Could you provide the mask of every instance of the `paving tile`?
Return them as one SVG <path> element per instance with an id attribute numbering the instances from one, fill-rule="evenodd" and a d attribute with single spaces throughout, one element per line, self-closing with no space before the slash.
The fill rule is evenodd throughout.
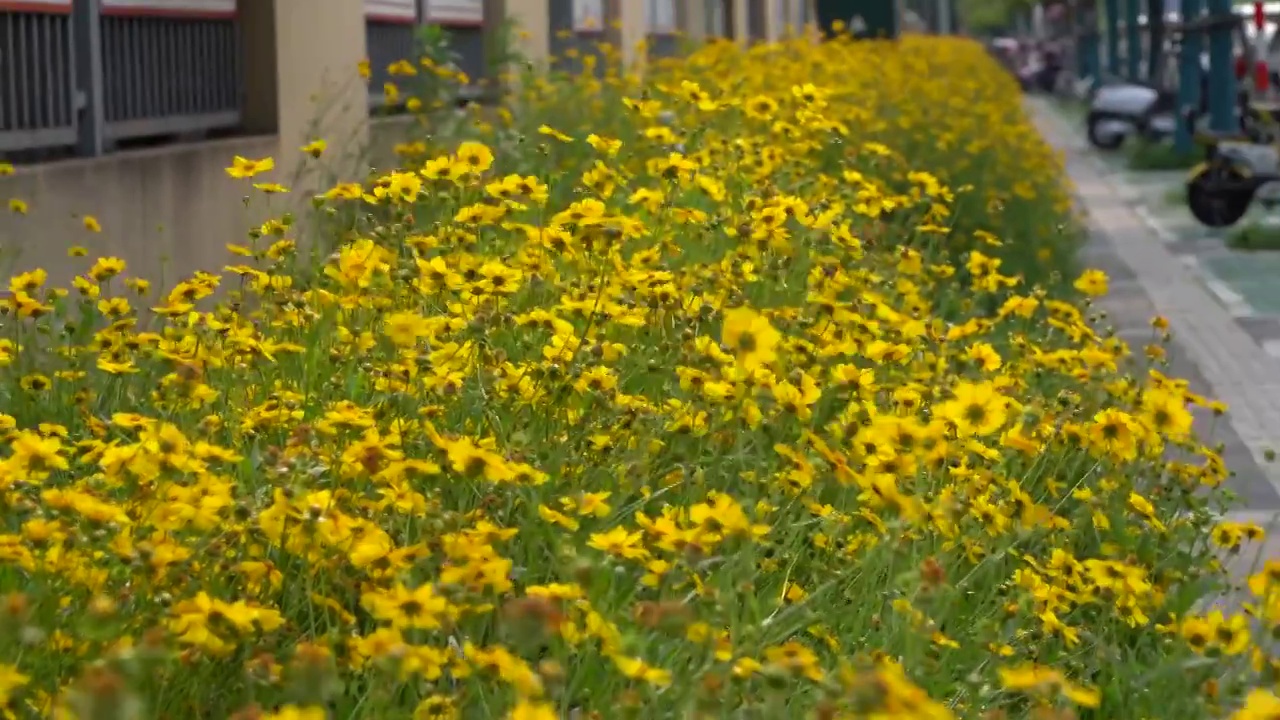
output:
<path id="1" fill-rule="evenodd" d="M 1170 252 L 1176 255 L 1183 255 L 1195 257 L 1204 256 L 1221 245 L 1221 241 L 1209 238 L 1190 238 L 1188 239 L 1178 239 L 1167 243 Z"/>
<path id="2" fill-rule="evenodd" d="M 1237 321 L 1245 330 L 1252 337 L 1261 344 L 1270 341 L 1280 340 L 1280 317 L 1262 316 L 1264 317 L 1255 317 L 1239 318 Z"/>
<path id="3" fill-rule="evenodd" d="M 1127 338 L 1136 335 L 1145 343 L 1151 339 L 1150 321 L 1157 313 L 1154 305 L 1144 296 L 1127 297 L 1114 296 L 1099 304 L 1099 308 L 1107 315 L 1104 325 L 1113 328 Z"/>
<path id="4" fill-rule="evenodd" d="M 1227 467 L 1231 469 L 1232 477 L 1226 482 L 1225 487 L 1237 496 L 1240 506 L 1256 510 L 1274 510 L 1280 513 L 1280 494 L 1270 482 L 1268 473 L 1255 461 L 1251 450 L 1240 441 L 1226 445 L 1222 455 Z"/>
<path id="5" fill-rule="evenodd" d="M 1110 248 L 1101 244 L 1096 245 L 1091 243 L 1081 249 L 1079 257 L 1081 265 L 1104 271 L 1110 277 L 1112 289 L 1119 282 L 1136 282 L 1136 276 L 1132 269 Z"/>

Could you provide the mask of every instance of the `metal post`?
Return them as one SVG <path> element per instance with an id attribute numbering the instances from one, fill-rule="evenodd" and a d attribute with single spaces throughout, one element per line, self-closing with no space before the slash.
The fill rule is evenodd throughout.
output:
<path id="1" fill-rule="evenodd" d="M 1198 107 L 1203 100 L 1200 96 L 1203 73 L 1200 61 L 1204 46 L 1202 34 L 1198 32 L 1183 32 L 1179 57 L 1179 85 L 1178 102 L 1180 110 L 1177 132 L 1175 136 L 1175 149 L 1182 154 L 1189 154 L 1193 148 L 1193 129 L 1186 116 L 1187 111 Z M 1185 23 L 1195 20 L 1202 15 L 1204 8 L 1203 0 L 1181 0 L 1180 9 L 1180 22 Z"/>
<path id="2" fill-rule="evenodd" d="M 937 0 L 937 33 L 943 35 L 949 35 L 953 32 L 952 9 L 952 0 Z"/>
<path id="3" fill-rule="evenodd" d="M 97 156 L 102 154 L 105 148 L 103 129 L 105 124 L 103 97 L 102 49 L 100 17 L 100 0 L 73 0 L 71 22 L 72 51 L 74 60 L 75 82 L 75 105 L 78 114 L 77 129 L 78 133 L 77 152 L 83 156 Z"/>
<path id="4" fill-rule="evenodd" d="M 1119 53 L 1120 40 L 1119 35 L 1120 0 L 1104 0 L 1106 5 L 1105 23 L 1107 46 L 1107 73 L 1112 76 L 1119 76 L 1121 72 Z"/>
<path id="5" fill-rule="evenodd" d="M 1218 132 L 1232 132 L 1236 127 L 1236 101 L 1237 85 L 1235 73 L 1233 53 L 1233 29 L 1225 25 L 1211 30 L 1208 37 L 1210 68 L 1209 95 L 1210 120 L 1212 129 Z M 1210 15 L 1216 17 L 1233 17 L 1233 0 L 1207 0 L 1207 7 Z"/>
<path id="6" fill-rule="evenodd" d="M 1095 85 L 1099 80 L 1101 72 L 1101 51 L 1100 34 L 1096 3 L 1091 0 L 1086 0 L 1078 10 L 1077 24 L 1079 28 L 1080 46 L 1078 50 L 1078 59 L 1080 66 L 1079 77 L 1084 78 L 1090 78 Z"/>
<path id="7" fill-rule="evenodd" d="M 1127 0 L 1125 10 L 1126 43 L 1125 41 L 1126 72 L 1129 79 L 1135 81 L 1140 80 L 1143 54 L 1142 49 L 1142 29 L 1139 18 L 1140 14 L 1139 0 Z"/>
<path id="8" fill-rule="evenodd" d="M 1148 50 L 1146 61 L 1146 77 L 1149 82 L 1159 81 L 1162 86 L 1166 86 L 1168 79 L 1165 64 L 1165 44 L 1166 40 L 1165 25 L 1165 0 L 1146 0 Z"/>

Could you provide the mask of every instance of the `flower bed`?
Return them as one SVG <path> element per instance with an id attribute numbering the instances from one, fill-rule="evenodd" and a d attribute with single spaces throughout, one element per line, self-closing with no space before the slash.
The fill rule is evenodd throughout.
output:
<path id="1" fill-rule="evenodd" d="M 70 289 L 48 289 L 39 270 L 15 276 L 0 348 L 0 428 L 6 434 L 0 543 L 0 697 L 20 717 L 57 710 L 85 717 L 652 718 L 719 717 L 1202 717 L 1240 697 L 1250 639 L 1243 620 L 1188 613 L 1220 581 L 1207 542 L 1226 468 L 1192 431 L 1190 404 L 1221 411 L 1161 372 L 1163 324 L 1138 358 L 1089 319 L 1088 297 L 1106 292 L 1105 275 L 1071 272 L 1072 220 L 1060 166 L 1022 114 L 1018 88 L 976 43 L 909 38 L 899 44 L 786 42 L 745 51 L 720 43 L 654 68 L 648 77 L 529 81 L 513 112 L 454 137 L 405 146 L 401 170 L 325 192 L 317 216 L 338 246 L 314 265 L 283 218 L 256 229 L 227 266 L 156 292 L 113 259 L 98 259 Z M 230 170 L 250 183 L 269 163 L 240 158 Z M 1221 526 L 1215 537 L 1228 547 L 1256 528 Z"/>

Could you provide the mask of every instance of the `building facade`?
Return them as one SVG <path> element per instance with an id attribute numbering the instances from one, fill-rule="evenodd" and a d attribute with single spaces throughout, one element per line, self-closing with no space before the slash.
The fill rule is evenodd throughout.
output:
<path id="1" fill-rule="evenodd" d="M 94 253 L 123 256 L 143 275 L 172 277 L 198 267 L 221 267 L 227 242 L 239 242 L 252 222 L 281 210 L 242 203 L 242 188 L 223 171 L 233 156 L 277 158 L 276 178 L 294 185 L 303 169 L 300 147 L 316 137 L 328 139 L 327 168 L 364 157 L 369 148 L 392 144 L 398 120 L 383 89 L 391 63 L 414 56 L 425 36 L 445 42 L 469 81 L 461 92 L 481 93 L 494 72 L 486 60 L 504 36 L 521 56 L 541 66 L 562 61 L 567 48 L 607 41 L 621 47 L 628 62 L 643 63 L 640 48 L 661 54 L 678 50 L 677 36 L 771 40 L 812 18 L 811 0 L 0 0 L 0 161 L 17 171 L 0 179 L 0 272 L 38 266 L 71 271 L 65 248 L 86 243 Z M 81 218 L 90 213 L 101 223 L 101 232 L 86 238 Z M 4 211 L 10 198 L 21 199 L 25 214 Z M 362 79 L 355 70 L 363 63 L 370 77 Z"/>

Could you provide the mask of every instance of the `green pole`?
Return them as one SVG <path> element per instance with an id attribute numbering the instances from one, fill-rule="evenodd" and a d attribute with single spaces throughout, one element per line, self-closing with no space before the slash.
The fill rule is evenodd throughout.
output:
<path id="1" fill-rule="evenodd" d="M 1180 154 L 1190 154 L 1193 149 L 1193 129 L 1187 121 L 1185 111 L 1199 107 L 1203 99 L 1200 97 L 1202 76 L 1201 56 L 1204 45 L 1201 32 L 1183 33 L 1179 57 L 1179 88 L 1178 101 L 1180 110 L 1178 122 L 1178 130 L 1175 136 L 1175 147 Z M 1180 11 L 1180 20 L 1184 23 L 1201 17 L 1204 7 L 1203 0 L 1181 0 Z"/>
<path id="2" fill-rule="evenodd" d="M 1219 132 L 1233 132 L 1236 128 L 1236 103 L 1237 84 L 1234 70 L 1233 29 L 1225 25 L 1211 30 L 1208 40 L 1210 61 L 1209 106 L 1212 129 Z M 1221 18 L 1234 17 L 1233 0 L 1208 0 L 1207 4 L 1209 15 Z"/>
<path id="3" fill-rule="evenodd" d="M 1141 76 L 1141 70 L 1143 54 L 1142 49 L 1142 28 L 1139 21 L 1140 11 L 1140 0 L 1126 0 L 1126 40 L 1125 45 L 1126 69 L 1127 77 L 1133 81 L 1137 81 Z"/>
<path id="4" fill-rule="evenodd" d="M 1119 76 L 1121 72 L 1119 53 L 1120 41 L 1119 34 L 1120 0 L 1105 0 L 1106 8 L 1105 21 L 1107 68 L 1108 75 Z"/>
<path id="5" fill-rule="evenodd" d="M 1160 78 L 1162 86 L 1166 84 L 1167 78 L 1161 77 L 1164 73 L 1164 47 L 1166 36 L 1165 29 L 1164 0 L 1146 0 L 1148 22 L 1147 26 L 1149 46 L 1147 58 L 1146 76 L 1149 82 Z"/>
<path id="6" fill-rule="evenodd" d="M 953 13 L 952 0 L 937 0 L 937 33 L 944 35 L 949 35 L 954 32 L 953 25 Z"/>
<path id="7" fill-rule="evenodd" d="M 1099 78 L 1101 69 L 1100 46 L 1100 35 L 1096 4 L 1095 0 L 1085 0 L 1078 11 L 1077 20 L 1080 41 L 1078 50 L 1079 74 L 1080 78 L 1089 78 L 1096 84 Z"/>

